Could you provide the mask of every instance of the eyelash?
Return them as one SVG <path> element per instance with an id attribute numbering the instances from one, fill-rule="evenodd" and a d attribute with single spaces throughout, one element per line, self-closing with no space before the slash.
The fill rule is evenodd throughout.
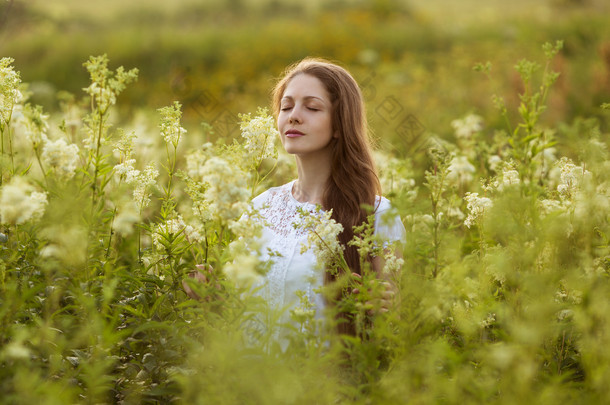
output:
<path id="1" fill-rule="evenodd" d="M 282 110 L 280 111 L 287 111 L 293 108 L 291 107 L 285 107 L 280 109 Z M 311 107 L 307 107 L 308 110 L 313 111 L 319 111 L 319 109 L 313 108 Z"/>

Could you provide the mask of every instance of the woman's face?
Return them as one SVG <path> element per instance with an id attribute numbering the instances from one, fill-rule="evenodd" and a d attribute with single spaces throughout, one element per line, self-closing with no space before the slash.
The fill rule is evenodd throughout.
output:
<path id="1" fill-rule="evenodd" d="M 282 97 L 278 117 L 278 128 L 283 146 L 288 153 L 304 157 L 326 150 L 333 136 L 331 119 L 332 113 L 332 104 L 329 94 L 321 81 L 314 76 L 307 74 L 299 74 L 292 79 L 288 83 Z"/>

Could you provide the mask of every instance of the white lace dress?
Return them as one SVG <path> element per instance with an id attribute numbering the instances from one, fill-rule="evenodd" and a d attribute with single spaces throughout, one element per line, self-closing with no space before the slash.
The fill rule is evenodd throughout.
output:
<path id="1" fill-rule="evenodd" d="M 290 311 L 300 306 L 297 292 L 302 291 L 315 310 L 315 319 L 323 319 L 325 302 L 318 289 L 323 285 L 324 273 L 316 265 L 316 259 L 311 249 L 301 254 L 301 245 L 307 242 L 307 232 L 299 226 L 300 218 L 297 208 L 301 207 L 312 212 L 317 208 L 314 204 L 298 202 L 293 196 L 292 191 L 294 180 L 282 186 L 271 188 L 253 199 L 253 208 L 257 210 L 267 223 L 263 230 L 263 246 L 261 260 L 273 262 L 270 269 L 256 287 L 259 294 L 273 311 L 280 311 L 279 324 L 290 324 Z M 399 217 L 395 215 L 386 218 L 391 209 L 389 201 L 383 197 L 377 197 L 375 217 L 375 232 L 387 241 L 405 240 L 405 229 Z M 281 328 L 279 328 L 277 337 L 281 339 Z"/>

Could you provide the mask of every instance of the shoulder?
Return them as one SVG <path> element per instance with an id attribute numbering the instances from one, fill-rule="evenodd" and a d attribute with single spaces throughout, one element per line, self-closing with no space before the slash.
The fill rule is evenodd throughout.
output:
<path id="1" fill-rule="evenodd" d="M 374 209 L 375 221 L 378 225 L 380 221 L 386 222 L 395 220 L 397 219 L 400 220 L 400 217 L 392 206 L 391 202 L 385 197 L 381 196 L 376 196 L 375 204 Z"/>
<path id="2" fill-rule="evenodd" d="M 392 207 L 390 202 L 386 197 L 380 196 L 376 196 L 375 203 L 374 211 L 376 215 L 378 215 L 384 212 L 390 211 Z"/>
<path id="3" fill-rule="evenodd" d="M 400 216 L 392 206 L 389 200 L 382 196 L 377 196 L 375 204 L 375 228 L 376 232 L 389 241 L 405 241 L 406 232 Z"/>

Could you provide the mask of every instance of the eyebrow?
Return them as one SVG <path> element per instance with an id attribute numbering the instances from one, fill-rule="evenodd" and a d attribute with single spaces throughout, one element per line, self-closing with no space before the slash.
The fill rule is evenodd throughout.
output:
<path id="1" fill-rule="evenodd" d="M 319 97 L 315 96 L 307 96 L 303 97 L 305 100 L 314 99 L 322 101 L 323 103 L 327 102 L 325 100 Z M 287 96 L 283 96 L 281 100 L 287 99 L 292 101 L 295 99 L 291 96 L 289 95 Z"/>

